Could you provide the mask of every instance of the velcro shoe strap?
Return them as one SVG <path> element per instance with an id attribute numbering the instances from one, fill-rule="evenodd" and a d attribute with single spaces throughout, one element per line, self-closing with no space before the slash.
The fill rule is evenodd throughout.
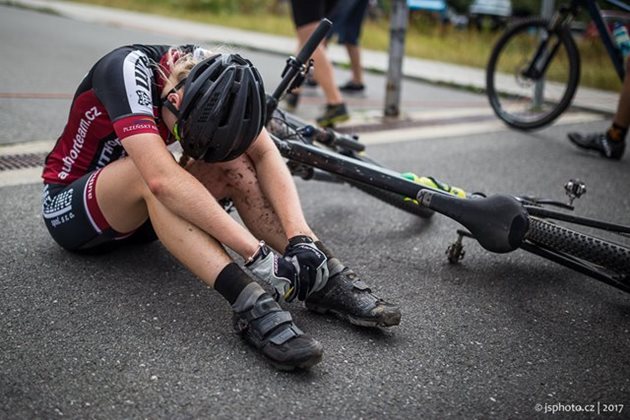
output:
<path id="1" fill-rule="evenodd" d="M 232 306 L 233 310 L 238 313 L 244 312 L 254 306 L 259 297 L 265 293 L 265 291 L 257 282 L 252 282 L 246 286 L 244 290 L 240 293 L 236 301 Z"/>
<path id="2" fill-rule="evenodd" d="M 303 335 L 303 333 L 297 326 L 293 325 L 292 326 L 280 330 L 273 334 L 269 339 L 270 342 L 276 345 L 280 345 L 295 337 Z"/>
<path id="3" fill-rule="evenodd" d="M 328 260 L 329 276 L 328 278 L 331 278 L 335 276 L 343 271 L 345 267 L 338 259 L 334 257 Z"/>
<path id="4" fill-rule="evenodd" d="M 364 291 L 371 292 L 371 290 L 367 284 L 361 280 L 359 279 L 360 280 L 356 280 L 352 283 L 353 287 L 359 290 Z"/>
<path id="5" fill-rule="evenodd" d="M 261 337 L 265 337 L 269 332 L 281 325 L 285 323 L 292 323 L 292 318 L 289 312 L 285 311 L 278 311 L 276 312 L 268 313 L 265 317 L 255 320 L 252 325 L 256 331 Z"/>
<path id="6" fill-rule="evenodd" d="M 281 312 L 282 308 L 278 304 L 271 296 L 267 295 L 257 301 L 251 309 L 246 312 L 242 314 L 248 322 L 250 322 L 263 317 L 271 312 Z"/>

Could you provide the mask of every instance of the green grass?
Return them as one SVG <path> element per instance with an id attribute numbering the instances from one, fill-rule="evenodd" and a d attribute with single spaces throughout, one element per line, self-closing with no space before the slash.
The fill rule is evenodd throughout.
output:
<path id="1" fill-rule="evenodd" d="M 263 2 L 266 6 L 258 6 L 257 12 L 243 13 L 239 10 L 238 2 L 227 2 L 221 7 L 231 9 L 223 12 L 209 10 L 211 2 L 206 2 L 205 8 L 197 6 L 202 2 L 191 0 L 83 0 L 82 2 L 174 17 L 212 24 L 289 36 L 296 35 L 286 5 L 273 10 L 274 1 Z M 411 20 L 406 36 L 406 55 L 414 57 L 470 66 L 481 68 L 485 68 L 491 51 L 500 33 L 482 32 L 472 29 L 458 29 L 437 25 L 425 17 Z M 581 85 L 617 91 L 621 86 L 607 55 L 599 40 L 578 40 L 582 66 Z M 382 51 L 387 51 L 389 46 L 389 22 L 384 18 L 378 21 L 366 20 L 363 29 L 361 44 L 364 48 Z"/>
<path id="2" fill-rule="evenodd" d="M 58 15 L 58 12 L 53 9 L 53 8 L 41 6 L 34 6 L 22 4 L 14 1 L 8 0 L 0 0 L 0 5 L 10 6 L 12 7 L 35 11 L 42 13 L 54 15 Z"/>

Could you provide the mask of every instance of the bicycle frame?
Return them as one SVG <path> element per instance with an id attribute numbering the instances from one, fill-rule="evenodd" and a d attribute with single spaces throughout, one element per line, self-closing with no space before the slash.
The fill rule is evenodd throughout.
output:
<path id="1" fill-rule="evenodd" d="M 582 14 L 590 16 L 619 80 L 624 81 L 626 64 L 609 28 L 611 21 L 630 23 L 630 7 L 622 0 L 604 0 L 619 9 L 613 10 L 601 10 L 595 0 L 565 0 L 565 4 L 558 8 L 550 19 L 536 16 L 514 21 L 498 39 L 490 54 L 486 71 L 486 92 L 491 106 L 496 115 L 509 126 L 521 130 L 532 130 L 539 129 L 553 122 L 570 107 L 579 87 L 582 66 L 580 49 L 571 30 L 574 19 Z M 579 95 L 580 103 L 590 108 L 587 95 Z M 602 111 L 609 111 L 608 107 L 597 106 Z"/>
<path id="2" fill-rule="evenodd" d="M 551 27 L 568 26 L 578 13 L 581 8 L 584 8 L 588 13 L 594 24 L 603 43 L 620 80 L 623 81 L 625 74 L 625 69 L 622 55 L 608 28 L 601 10 L 599 6 L 595 0 L 572 0 L 569 6 L 560 7 L 551 20 Z M 534 78 L 538 78 L 545 73 L 545 70 L 555 53 L 556 46 L 552 52 L 546 56 L 541 69 L 538 63 L 539 55 L 546 50 L 546 45 L 549 40 L 544 40 L 541 44 L 534 58 L 524 75 Z M 618 0 L 604 0 L 609 3 L 630 14 L 630 6 Z"/>
<path id="3" fill-rule="evenodd" d="M 573 0 L 574 2 L 583 3 L 595 25 L 602 41 L 614 66 L 621 81 L 623 81 L 625 74 L 625 69 L 622 55 L 613 38 L 605 22 L 599 6 L 595 0 Z M 618 0 L 604 0 L 608 3 L 618 7 L 626 12 L 630 13 L 630 6 Z"/>
<path id="4" fill-rule="evenodd" d="M 520 248 L 597 279 L 630 293 L 630 287 L 620 283 L 617 277 L 569 255 L 551 250 L 525 241 L 527 215 L 544 217 L 546 219 L 566 221 L 581 226 L 587 226 L 617 233 L 630 234 L 630 226 L 619 225 L 576 216 L 531 205 L 522 205 L 515 196 L 497 195 L 486 198 L 472 199 L 463 199 L 452 196 L 442 191 L 418 184 L 401 177 L 398 172 L 355 159 L 355 158 L 309 145 L 296 140 L 283 140 L 271 135 L 284 158 L 319 169 L 335 175 L 342 179 L 349 179 L 368 184 L 409 197 L 415 197 L 420 205 L 431 209 L 458 222 L 468 229 L 469 233 L 458 232 L 464 235 L 476 239 L 483 248 L 493 253 L 508 253 Z"/>
<path id="5" fill-rule="evenodd" d="M 397 172 L 359 159 L 354 150 L 346 150 L 342 153 L 325 149 L 297 140 L 282 139 L 270 133 L 282 156 L 292 162 L 321 170 L 334 175 L 342 180 L 351 180 L 416 199 L 419 206 L 423 206 L 448 217 L 463 225 L 468 231 L 459 231 L 461 245 L 461 236 L 468 236 L 477 240 L 482 247 L 489 251 L 497 253 L 507 253 L 520 248 L 585 274 L 630 293 L 630 285 L 620 282 L 619 277 L 562 252 L 558 252 L 526 241 L 530 215 L 553 220 L 562 220 L 577 224 L 619 233 L 630 234 L 630 227 L 584 218 L 540 207 L 541 200 L 535 203 L 509 195 L 496 195 L 480 198 L 460 198 L 438 189 L 419 184 L 404 178 Z M 268 100 L 268 114 L 270 119 L 284 91 L 300 73 L 308 71 L 308 58 L 322 38 L 312 37 L 299 54 L 300 59 L 289 58 L 279 86 Z M 301 124 L 297 118 L 291 117 L 290 125 Z M 316 33 L 325 34 L 328 30 L 319 30 L 326 21 L 323 21 Z"/>

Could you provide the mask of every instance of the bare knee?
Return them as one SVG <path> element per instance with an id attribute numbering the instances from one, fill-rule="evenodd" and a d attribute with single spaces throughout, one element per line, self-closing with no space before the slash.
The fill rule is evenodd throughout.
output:
<path id="1" fill-rule="evenodd" d="M 130 158 L 123 158 L 104 167 L 101 171 L 96 186 L 96 194 L 98 203 L 104 216 L 113 228 L 121 232 L 127 232 L 138 227 L 148 216 L 145 202 L 150 192 L 141 175 Z"/>
<path id="2" fill-rule="evenodd" d="M 155 194 L 151 191 L 159 187 L 148 185 L 139 171 L 136 166 L 132 164 L 127 167 L 126 170 L 129 171 L 129 176 L 125 176 L 126 182 L 124 188 L 129 191 L 133 191 L 135 196 L 136 195 L 143 200 L 147 201 L 149 195 L 153 195 Z"/>
<path id="3" fill-rule="evenodd" d="M 245 154 L 235 160 L 222 164 L 222 174 L 227 190 L 231 192 L 241 191 L 249 189 L 258 185 L 258 181 L 253 163 L 251 161 Z"/>
<path id="4" fill-rule="evenodd" d="M 251 161 L 245 154 L 231 161 L 219 163 L 208 163 L 201 161 L 195 161 L 188 164 L 185 168 L 202 183 L 211 193 L 218 200 L 226 198 L 230 198 L 235 194 L 257 184 L 257 180 L 255 170 Z"/>

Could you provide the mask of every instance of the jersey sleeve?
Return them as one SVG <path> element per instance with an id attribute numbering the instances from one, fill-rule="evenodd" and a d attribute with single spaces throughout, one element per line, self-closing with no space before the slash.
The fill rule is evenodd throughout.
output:
<path id="1" fill-rule="evenodd" d="M 92 86 L 95 94 L 104 106 L 114 126 L 116 133 L 120 140 L 135 134 L 148 133 L 160 134 L 153 117 L 153 105 L 152 94 L 153 74 L 149 66 L 149 59 L 145 53 L 139 50 L 130 48 L 122 48 L 112 52 L 101 59 L 94 69 L 92 80 Z"/>

